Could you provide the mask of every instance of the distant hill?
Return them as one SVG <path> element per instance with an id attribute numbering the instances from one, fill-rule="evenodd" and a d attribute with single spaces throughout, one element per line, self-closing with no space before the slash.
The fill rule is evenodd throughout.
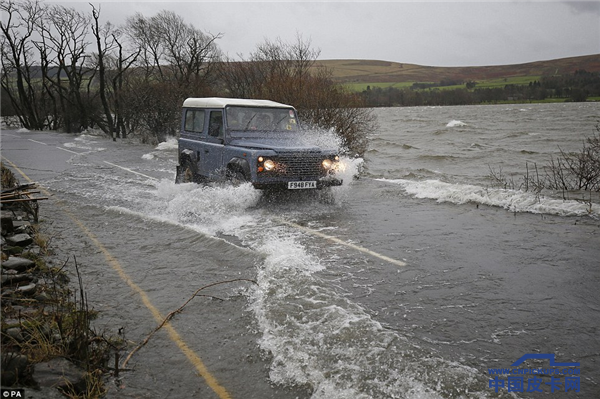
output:
<path id="1" fill-rule="evenodd" d="M 439 82 L 443 80 L 480 81 L 487 81 L 507 78 L 552 76 L 570 74 L 581 69 L 591 72 L 600 72 L 600 54 L 583 56 L 510 65 L 468 67 L 437 67 L 373 60 L 325 60 L 317 61 L 316 66 L 330 68 L 333 72 L 333 79 L 337 82 L 350 85 L 365 84 L 389 84 L 423 82 Z"/>

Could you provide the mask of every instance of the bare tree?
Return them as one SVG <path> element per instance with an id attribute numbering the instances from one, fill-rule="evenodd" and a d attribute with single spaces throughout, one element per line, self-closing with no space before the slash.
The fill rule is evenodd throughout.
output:
<path id="1" fill-rule="evenodd" d="M 126 101 L 124 100 L 125 86 L 125 82 L 130 75 L 129 70 L 136 61 L 140 53 L 139 49 L 133 52 L 125 54 L 122 39 L 122 32 L 113 32 L 113 38 L 117 48 L 116 54 L 112 59 L 112 67 L 109 73 L 112 85 L 112 103 L 114 108 L 115 118 L 115 134 L 116 138 L 126 138 L 128 134 L 135 131 L 137 126 L 137 119 L 127 112 Z"/>
<path id="2" fill-rule="evenodd" d="M 211 35 L 203 33 L 190 24 L 186 24 L 181 17 L 170 11 L 163 11 L 152 18 L 152 22 L 158 32 L 164 49 L 164 58 L 175 81 L 182 85 L 193 85 L 197 87 L 205 83 L 211 74 L 211 66 L 220 59 L 220 51 L 214 42 L 222 35 Z"/>
<path id="3" fill-rule="evenodd" d="M 506 189 L 522 189 L 526 191 L 533 191 L 538 194 L 545 190 L 553 190 L 562 192 L 563 198 L 567 199 L 568 194 L 574 192 L 600 192 L 600 134 L 600 123 L 596 127 L 597 132 L 585 139 L 579 152 L 566 152 L 559 147 L 560 155 L 551 158 L 543 168 L 544 174 L 540 175 L 537 165 L 533 163 L 533 173 L 529 173 L 529 164 L 526 162 L 526 173 L 522 178 L 522 182 L 517 185 L 513 179 L 506 178 L 501 169 L 497 171 L 491 168 L 489 176 L 494 185 Z"/>
<path id="4" fill-rule="evenodd" d="M 57 94 L 60 113 L 63 119 L 62 125 L 67 132 L 79 131 L 88 127 L 93 119 L 94 105 L 93 103 L 98 91 L 92 90 L 93 72 L 88 70 L 85 66 L 89 56 L 87 49 L 89 44 L 87 40 L 90 24 L 90 17 L 73 9 L 62 6 L 54 5 L 47 9 L 44 17 L 39 20 L 37 24 L 41 38 L 36 44 L 40 52 L 43 67 L 44 81 L 49 83 L 48 91 L 54 90 Z"/>
<path id="5" fill-rule="evenodd" d="M 98 71 L 99 87 L 99 93 L 101 100 L 105 119 L 98 118 L 96 121 L 103 131 L 116 140 L 115 134 L 115 123 L 111 109 L 108 100 L 107 92 L 108 90 L 106 80 L 106 68 L 105 61 L 107 54 L 114 47 L 114 38 L 110 33 L 112 29 L 109 23 L 102 30 L 99 23 L 100 11 L 91 4 L 92 10 L 92 16 L 94 21 L 92 27 L 92 31 L 96 42 L 97 52 L 95 65 Z"/>
<path id="6" fill-rule="evenodd" d="M 140 84 L 129 86 L 132 91 L 128 93 L 129 103 L 133 113 L 140 116 L 139 122 L 150 136 L 145 137 L 148 141 L 163 140 L 166 135 L 174 135 L 178 131 L 181 103 L 187 96 L 202 96 L 212 92 L 213 67 L 220 59 L 221 53 L 215 42 L 222 36 L 203 33 L 192 25 L 185 23 L 182 17 L 170 11 L 162 11 L 149 19 L 138 13 L 128 19 L 126 29 L 128 36 L 139 52 L 138 64 L 142 74 L 136 77 Z"/>
<path id="7" fill-rule="evenodd" d="M 261 87 L 259 76 L 260 76 L 259 66 L 255 63 L 251 61 L 239 61 L 228 59 L 219 64 L 218 72 L 219 82 L 222 87 L 221 90 L 234 97 L 243 98 L 257 98 L 261 97 L 260 91 Z"/>
<path id="8" fill-rule="evenodd" d="M 163 66 L 164 50 L 161 44 L 160 32 L 158 31 L 158 27 L 140 13 L 137 13 L 133 16 L 128 18 L 125 29 L 134 46 L 139 49 L 140 55 L 138 66 L 144 70 L 144 77 L 146 81 L 150 81 L 152 76 L 157 76 L 162 80 L 164 79 Z"/>
<path id="9" fill-rule="evenodd" d="M 234 97 L 246 97 L 265 98 L 294 105 L 298 110 L 303 120 L 309 127 L 324 130 L 333 130 L 341 139 L 344 148 L 350 155 L 362 155 L 367 147 L 366 134 L 376 127 L 376 120 L 371 110 L 363 107 L 362 97 L 347 91 L 334 83 L 331 78 L 331 71 L 316 67 L 315 63 L 321 51 L 313 49 L 310 42 L 297 35 L 296 42 L 288 44 L 279 39 L 275 41 L 266 41 L 258 46 L 255 52 L 251 53 L 249 61 L 230 61 L 222 64 L 219 75 L 226 91 Z"/>
<path id="10" fill-rule="evenodd" d="M 98 77 L 98 90 L 102 105 L 103 115 L 95 120 L 99 127 L 114 140 L 121 137 L 125 138 L 129 131 L 130 124 L 127 123 L 128 119 L 123 106 L 123 89 L 128 70 L 135 62 L 140 53 L 139 49 L 125 55 L 123 47 L 123 32 L 109 22 L 101 27 L 99 22 L 100 10 L 90 4 L 92 8 L 92 16 L 93 20 L 92 31 L 95 39 L 97 52 L 90 65 L 90 69 L 96 70 Z"/>
<path id="11" fill-rule="evenodd" d="M 42 17 L 44 9 L 38 1 L 25 1 L 19 2 L 11 0 L 2 0 L 0 4 L 0 9 L 5 16 L 0 22 L 0 28 L 3 34 L 1 40 L 1 57 L 2 67 L 1 84 L 4 91 L 9 98 L 23 126 L 30 129 L 44 129 L 46 122 L 46 114 L 45 109 L 46 103 L 44 93 L 41 89 L 41 85 L 34 81 L 40 77 L 35 75 L 39 70 L 33 66 L 35 54 L 32 39 L 36 34 L 35 23 Z"/>
<path id="12" fill-rule="evenodd" d="M 192 85 L 196 88 L 200 85 L 205 84 L 210 77 L 214 63 L 220 60 L 221 53 L 215 42 L 223 36 L 219 34 L 215 35 L 204 33 L 190 24 L 185 23 L 182 17 L 170 11 L 163 10 L 149 19 L 138 13 L 127 20 L 127 31 L 131 39 L 140 50 L 140 65 L 145 68 L 147 77 L 158 78 L 162 81 L 171 81 L 185 88 Z"/>
<path id="13" fill-rule="evenodd" d="M 595 191 L 600 192 L 600 135 L 594 134 L 583 142 L 582 149 L 578 152 L 566 152 L 559 148 L 561 155 L 555 159 L 553 157 L 545 168 L 547 180 L 546 186 L 551 189 L 567 191 L 578 190 Z M 597 131 L 600 132 L 600 124 L 596 126 Z"/>

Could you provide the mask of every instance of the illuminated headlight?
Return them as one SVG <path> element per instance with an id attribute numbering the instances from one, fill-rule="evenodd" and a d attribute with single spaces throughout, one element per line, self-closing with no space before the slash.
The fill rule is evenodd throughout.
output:
<path id="1" fill-rule="evenodd" d="M 327 170 L 331 169 L 332 165 L 333 165 L 333 161 L 329 159 L 324 159 L 322 162 L 322 166 Z"/>
<path id="2" fill-rule="evenodd" d="M 269 159 L 268 159 L 264 161 L 263 165 L 265 170 L 268 171 L 272 170 L 274 169 L 276 165 L 275 162 Z"/>

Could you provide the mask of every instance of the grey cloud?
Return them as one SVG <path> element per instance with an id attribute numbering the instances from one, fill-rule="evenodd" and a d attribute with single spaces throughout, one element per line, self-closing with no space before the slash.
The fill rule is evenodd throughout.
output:
<path id="1" fill-rule="evenodd" d="M 566 3 L 571 9 L 574 13 L 578 14 L 591 13 L 595 14 L 600 15 L 600 2 L 596 1 L 567 1 Z"/>

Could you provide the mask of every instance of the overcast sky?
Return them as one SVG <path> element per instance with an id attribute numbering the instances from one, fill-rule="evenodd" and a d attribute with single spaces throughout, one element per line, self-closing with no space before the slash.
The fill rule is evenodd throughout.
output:
<path id="1" fill-rule="evenodd" d="M 226 1 L 105 1 L 78 0 L 59 3 L 88 11 L 90 2 L 101 7 L 101 18 L 118 25 L 138 11 L 149 17 L 162 10 L 172 10 L 199 29 L 214 34 L 224 34 L 218 43 L 223 52 L 234 58 L 239 54 L 246 56 L 266 39 L 273 40 L 280 38 L 285 42 L 293 42 L 298 34 L 312 43 L 312 47 L 321 51 L 319 59 L 373 59 L 433 66 L 457 66 L 502 65 L 600 53 L 600 1 L 447 1 L 390 1 L 386 2 L 300 1 L 240 2 Z M 46 4 L 60 2 L 46 0 Z"/>

